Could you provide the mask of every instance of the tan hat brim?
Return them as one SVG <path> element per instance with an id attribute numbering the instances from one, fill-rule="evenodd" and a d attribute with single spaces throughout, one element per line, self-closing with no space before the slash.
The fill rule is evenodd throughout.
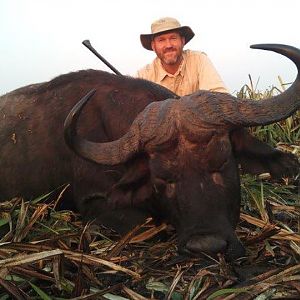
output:
<path id="1" fill-rule="evenodd" d="M 195 35 L 191 28 L 187 26 L 183 26 L 181 27 L 175 28 L 159 32 L 158 32 L 154 34 L 141 34 L 140 36 L 140 40 L 143 47 L 148 50 L 152 51 L 151 43 L 153 39 L 154 36 L 174 31 L 178 31 L 182 34 L 181 35 L 185 37 L 185 44 L 187 44 L 194 36 Z"/>

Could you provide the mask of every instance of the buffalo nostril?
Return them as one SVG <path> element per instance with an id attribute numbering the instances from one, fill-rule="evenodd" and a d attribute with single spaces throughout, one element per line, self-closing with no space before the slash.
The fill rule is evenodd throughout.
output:
<path id="1" fill-rule="evenodd" d="M 195 254 L 198 253 L 200 254 L 201 252 L 213 254 L 226 252 L 227 244 L 226 240 L 225 240 L 220 237 L 213 235 L 200 235 L 198 236 L 194 236 L 190 238 L 187 242 L 185 246 L 186 250 Z"/>

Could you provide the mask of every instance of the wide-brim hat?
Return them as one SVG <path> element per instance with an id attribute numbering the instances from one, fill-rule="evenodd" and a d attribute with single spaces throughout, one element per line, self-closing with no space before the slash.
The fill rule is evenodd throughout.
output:
<path id="1" fill-rule="evenodd" d="M 193 38 L 195 34 L 189 26 L 181 26 L 181 25 L 178 20 L 174 19 L 176 18 L 165 17 L 155 21 L 151 24 L 151 34 L 141 34 L 140 37 L 141 42 L 143 47 L 147 49 L 148 50 L 152 50 L 151 43 L 153 39 L 154 36 L 160 34 L 169 32 L 174 31 L 178 31 L 181 35 L 185 37 L 185 44 L 186 44 Z"/>

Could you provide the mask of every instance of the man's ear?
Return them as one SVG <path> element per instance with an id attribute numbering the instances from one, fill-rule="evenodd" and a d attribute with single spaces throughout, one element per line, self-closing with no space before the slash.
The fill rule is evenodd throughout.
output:
<path id="1" fill-rule="evenodd" d="M 154 52 L 155 52 L 155 43 L 152 39 L 151 43 L 151 47 Z"/>
<path id="2" fill-rule="evenodd" d="M 183 36 L 181 36 L 182 42 L 184 46 L 185 44 L 185 37 Z"/>

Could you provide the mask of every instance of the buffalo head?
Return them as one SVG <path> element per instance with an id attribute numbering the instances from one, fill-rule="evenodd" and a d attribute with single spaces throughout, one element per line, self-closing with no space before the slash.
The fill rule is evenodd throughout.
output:
<path id="1" fill-rule="evenodd" d="M 104 143 L 94 143 L 78 136 L 76 126 L 81 110 L 95 91 L 92 91 L 73 108 L 65 122 L 65 139 L 68 146 L 80 156 L 98 164 L 115 165 L 133 161 L 142 153 L 146 160 L 145 167 L 149 179 L 143 183 L 147 186 L 149 204 L 177 229 L 180 250 L 190 254 L 226 252 L 230 257 L 240 256 L 243 252 L 243 248 L 235 234 L 235 228 L 239 219 L 240 202 L 239 157 L 245 156 L 249 158 L 262 157 L 267 152 L 275 157 L 284 157 L 291 169 L 297 169 L 299 165 L 294 158 L 287 158 L 276 150 L 259 151 L 260 146 L 252 142 L 253 148 L 245 140 L 251 140 L 243 127 L 268 124 L 287 118 L 300 107 L 300 81 L 298 76 L 293 85 L 282 94 L 263 101 L 245 100 L 238 99 L 228 94 L 202 91 L 177 99 L 169 99 L 149 104 L 135 119 L 127 133 L 118 140 Z M 295 48 L 283 45 L 266 44 L 252 46 L 252 48 L 271 50 L 282 54 L 294 61 L 299 71 L 300 61 L 300 51 Z M 283 172 L 279 166 L 276 171 Z"/>

